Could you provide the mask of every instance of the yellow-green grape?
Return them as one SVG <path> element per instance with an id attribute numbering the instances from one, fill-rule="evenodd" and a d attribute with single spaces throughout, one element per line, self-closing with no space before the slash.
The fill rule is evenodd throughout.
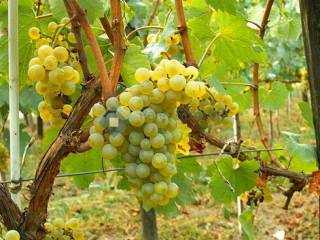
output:
<path id="1" fill-rule="evenodd" d="M 58 26 L 59 25 L 55 22 L 53 21 L 49 23 L 48 26 L 48 30 L 53 33 L 57 30 Z"/>
<path id="2" fill-rule="evenodd" d="M 107 99 L 106 104 L 106 108 L 109 110 L 116 111 L 116 110 L 119 106 L 119 102 L 118 98 L 114 97 L 111 97 Z"/>
<path id="3" fill-rule="evenodd" d="M 51 39 L 46 38 L 42 38 L 37 40 L 36 41 L 36 47 L 38 50 L 41 46 L 45 45 L 49 45 L 49 44 L 51 40 Z"/>
<path id="4" fill-rule="evenodd" d="M 149 81 L 150 80 L 146 80 L 140 83 L 140 92 L 143 94 L 147 95 L 151 95 L 151 93 L 153 89 L 153 82 Z"/>
<path id="5" fill-rule="evenodd" d="M 65 17 L 61 19 L 60 23 L 67 26 L 67 27 L 71 27 L 70 18 L 69 17 Z"/>
<path id="6" fill-rule="evenodd" d="M 64 72 L 61 68 L 57 68 L 49 72 L 49 80 L 52 84 L 56 84 L 59 85 L 63 83 L 64 81 Z"/>
<path id="7" fill-rule="evenodd" d="M 131 112 L 129 108 L 125 106 L 121 106 L 117 108 L 117 112 L 116 112 L 118 117 L 123 120 L 127 120 L 129 117 Z"/>
<path id="8" fill-rule="evenodd" d="M 223 102 L 227 105 L 231 105 L 232 103 L 232 97 L 229 95 L 224 95 Z"/>
<path id="9" fill-rule="evenodd" d="M 165 139 L 163 135 L 159 133 L 159 134 L 152 138 L 150 140 L 152 148 L 157 149 L 158 149 L 164 146 L 165 143 Z"/>
<path id="10" fill-rule="evenodd" d="M 31 81 L 40 81 L 44 79 L 46 74 L 45 70 L 43 66 L 38 64 L 34 64 L 36 65 L 32 65 L 28 70 L 28 76 Z"/>
<path id="11" fill-rule="evenodd" d="M 124 143 L 125 139 L 123 135 L 121 133 L 117 132 L 115 133 L 113 133 L 109 135 L 109 141 L 111 145 L 115 147 L 119 147 Z"/>
<path id="12" fill-rule="evenodd" d="M 102 134 L 96 133 L 94 133 L 90 135 L 88 139 L 88 143 L 91 147 L 95 148 L 96 147 L 102 147 L 104 144 L 104 138 Z"/>
<path id="13" fill-rule="evenodd" d="M 107 160 L 111 160 L 117 157 L 118 153 L 117 149 L 113 146 L 110 144 L 106 144 L 105 146 L 104 144 L 102 151 L 102 155 L 103 159 Z"/>
<path id="14" fill-rule="evenodd" d="M 172 198 L 174 198 L 178 195 L 179 189 L 178 185 L 172 182 L 168 184 L 168 188 L 166 193 L 165 193 L 167 197 Z"/>
<path id="15" fill-rule="evenodd" d="M 168 185 L 163 181 L 159 182 L 154 184 L 154 192 L 159 194 L 163 195 L 167 192 L 168 188 Z"/>
<path id="16" fill-rule="evenodd" d="M 165 198 L 165 197 L 159 201 L 158 200 L 158 204 L 161 206 L 164 206 L 168 204 L 170 200 L 168 199 L 170 198 Z"/>
<path id="17" fill-rule="evenodd" d="M 138 68 L 135 73 L 135 77 L 136 81 L 140 83 L 141 82 L 146 81 L 144 80 L 149 80 L 150 76 L 150 72 L 149 69 L 145 68 Z"/>
<path id="18" fill-rule="evenodd" d="M 164 77 L 160 78 L 157 82 L 157 87 L 163 92 L 165 92 L 169 90 L 170 89 L 169 80 L 168 78 Z"/>
<path id="19" fill-rule="evenodd" d="M 38 52 L 37 50 L 38 56 L 39 58 L 44 60 L 46 57 L 52 55 L 53 57 L 54 53 L 54 50 L 52 49 L 53 48 L 47 45 L 41 45 L 43 46 L 39 47 Z"/>
<path id="20" fill-rule="evenodd" d="M 40 112 L 40 115 L 41 119 L 47 122 L 51 121 L 52 117 L 53 117 L 51 113 L 47 110 L 43 110 L 45 111 Z"/>
<path id="21" fill-rule="evenodd" d="M 165 69 L 166 73 L 170 76 L 173 76 L 179 74 L 179 73 L 183 73 L 185 68 L 184 67 L 181 63 L 176 60 L 170 60 L 172 61 L 168 61 L 165 65 Z"/>
<path id="22" fill-rule="evenodd" d="M 157 88 L 153 90 L 152 93 L 150 100 L 151 100 L 151 103 L 156 104 L 160 104 L 164 101 L 165 97 L 165 94 L 158 88 Z"/>
<path id="23" fill-rule="evenodd" d="M 72 81 L 64 81 L 66 82 L 62 83 L 61 87 L 61 91 L 64 95 L 69 96 L 70 96 L 75 92 L 76 86 Z"/>
<path id="24" fill-rule="evenodd" d="M 154 184 L 150 183 L 146 183 L 142 185 L 141 189 L 142 193 L 144 193 L 146 195 L 151 195 L 154 191 Z"/>
<path id="25" fill-rule="evenodd" d="M 91 110 L 92 110 L 92 113 L 94 117 L 98 117 L 102 116 L 106 113 L 106 109 L 105 108 L 102 104 L 98 103 L 94 104 L 94 105 Z"/>
<path id="26" fill-rule="evenodd" d="M 45 101 L 41 101 L 38 105 L 38 111 L 41 112 L 45 110 L 48 110 L 49 108 L 49 104 Z"/>
<path id="27" fill-rule="evenodd" d="M 76 39 L 75 34 L 73 32 L 69 32 L 67 36 L 68 41 L 71 43 L 75 44 L 77 42 Z"/>
<path id="28" fill-rule="evenodd" d="M 48 90 L 48 85 L 45 83 L 38 81 L 36 84 L 35 88 L 37 93 L 41 95 L 44 95 L 48 92 L 49 88 Z"/>
<path id="29" fill-rule="evenodd" d="M 69 115 L 71 112 L 73 108 L 72 105 L 68 104 L 67 104 L 63 105 L 63 107 L 62 112 L 68 116 L 69 116 Z"/>
<path id="30" fill-rule="evenodd" d="M 41 39 L 40 38 L 40 29 L 36 27 L 31 27 L 28 32 L 28 34 L 30 38 L 30 39 L 35 40 Z"/>
<path id="31" fill-rule="evenodd" d="M 44 63 L 43 64 L 47 70 L 53 70 L 57 67 L 58 63 L 58 62 L 55 56 L 49 55 L 51 56 L 47 56 L 44 60 Z"/>
<path id="32" fill-rule="evenodd" d="M 34 65 L 42 65 L 43 63 L 43 62 L 39 57 L 36 57 L 32 58 L 29 62 L 29 67 L 33 66 Z"/>
<path id="33" fill-rule="evenodd" d="M 223 102 L 225 97 L 225 95 L 224 94 L 219 92 L 215 92 L 214 97 L 215 100 L 219 102 Z"/>
<path id="34" fill-rule="evenodd" d="M 5 236 L 5 240 L 20 240 L 20 235 L 18 231 L 14 230 L 11 230 L 7 232 Z"/>
<path id="35" fill-rule="evenodd" d="M 129 119 L 128 119 L 130 124 L 135 127 L 139 127 L 143 125 L 145 121 L 144 114 L 140 111 L 135 111 L 131 112 L 131 113 L 129 117 Z"/>
<path id="36" fill-rule="evenodd" d="M 64 228 L 65 227 L 65 223 L 63 219 L 61 218 L 58 218 L 54 219 L 52 223 L 55 227 L 60 228 Z"/>
<path id="37" fill-rule="evenodd" d="M 67 80 L 72 80 L 72 79 L 74 76 L 74 69 L 70 66 L 64 66 L 65 67 L 62 67 L 63 72 L 64 70 L 64 79 Z"/>
<path id="38" fill-rule="evenodd" d="M 125 169 L 125 173 L 128 177 L 132 177 L 132 178 L 136 177 L 136 170 L 137 164 L 135 163 L 130 163 L 126 165 Z"/>
<path id="39" fill-rule="evenodd" d="M 237 114 L 239 110 L 239 106 L 238 103 L 234 102 L 229 106 L 229 109 L 228 116 L 232 116 L 236 114 L 236 112 Z"/>
<path id="40" fill-rule="evenodd" d="M 141 97 L 135 96 L 131 98 L 130 99 L 128 103 L 129 108 L 133 111 L 137 111 L 141 110 L 144 106 L 143 99 L 142 101 Z"/>
<path id="41" fill-rule="evenodd" d="M 69 56 L 68 50 L 65 47 L 59 46 L 55 48 L 54 48 L 53 52 L 55 56 L 59 62 L 66 62 L 68 60 Z"/>
<path id="42" fill-rule="evenodd" d="M 197 78 L 199 74 L 199 72 L 197 68 L 193 66 L 190 66 L 186 68 L 184 72 L 184 74 L 189 78 L 187 79 L 193 80 Z"/>
<path id="43" fill-rule="evenodd" d="M 184 89 L 186 85 L 186 80 L 184 76 L 180 75 L 176 75 L 172 77 L 169 80 L 169 82 L 170 88 L 174 90 L 175 91 L 180 91 Z"/>
<path id="44" fill-rule="evenodd" d="M 78 71 L 76 70 L 74 70 L 74 74 L 72 78 L 71 77 L 71 81 L 75 83 L 76 85 L 79 81 L 80 83 L 80 75 Z"/>
<path id="45" fill-rule="evenodd" d="M 119 96 L 119 100 L 121 105 L 125 106 L 129 106 L 129 101 L 133 96 L 133 94 L 129 92 L 122 92 Z"/>
<path id="46" fill-rule="evenodd" d="M 187 83 L 185 89 L 185 94 L 190 97 L 199 97 L 199 98 L 205 95 L 206 93 L 206 87 L 204 83 L 203 82 L 191 81 Z"/>
<path id="47" fill-rule="evenodd" d="M 145 178 L 149 176 L 150 174 L 150 168 L 148 167 L 149 166 L 143 163 L 141 163 L 138 165 L 137 166 L 135 170 L 136 170 L 136 175 L 140 178 Z"/>
<path id="48" fill-rule="evenodd" d="M 181 40 L 181 38 L 180 34 L 174 34 L 172 37 L 172 44 L 175 45 L 179 44 Z"/>

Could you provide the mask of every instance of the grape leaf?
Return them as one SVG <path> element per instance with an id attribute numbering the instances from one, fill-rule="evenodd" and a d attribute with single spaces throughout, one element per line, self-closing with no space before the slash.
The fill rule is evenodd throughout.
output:
<path id="1" fill-rule="evenodd" d="M 272 36 L 281 40 L 297 40 L 299 37 L 301 33 L 301 23 L 300 14 L 296 13 L 286 18 L 282 18 L 282 20 L 276 25 L 272 28 L 271 29 L 271 36 Z"/>
<path id="2" fill-rule="evenodd" d="M 210 166 L 208 169 L 208 173 L 212 176 L 210 186 L 212 194 L 216 201 L 220 203 L 230 203 L 236 199 L 236 197 L 249 190 L 255 186 L 258 175 L 256 171 L 259 167 L 258 163 L 254 161 L 247 161 L 239 163 L 239 167 L 234 170 L 233 163 L 233 159 L 227 156 L 220 159 L 217 163 L 217 165 L 220 170 L 222 174 L 230 183 L 235 192 L 233 192 L 220 174 L 218 170 L 215 166 Z"/>
<path id="3" fill-rule="evenodd" d="M 259 96 L 260 104 L 261 108 L 267 109 L 269 110 L 273 110 L 285 107 L 286 100 L 288 95 L 288 91 L 284 83 L 276 82 L 272 84 L 272 86 L 271 90 L 268 90 L 263 86 L 259 88 L 260 93 Z"/>
<path id="4" fill-rule="evenodd" d="M 302 115 L 304 118 L 307 124 L 310 128 L 311 128 L 315 127 L 313 125 L 313 120 L 312 111 L 310 106 L 308 102 L 301 102 L 298 104 Z"/>
<path id="5" fill-rule="evenodd" d="M 197 160 L 195 157 L 186 157 L 188 158 L 177 159 L 176 165 L 178 170 L 178 172 L 185 173 L 189 173 L 195 175 L 199 175 L 202 169 Z"/>
<path id="6" fill-rule="evenodd" d="M 134 76 L 135 74 L 136 69 L 140 67 L 144 67 L 150 69 L 150 63 L 147 56 L 141 52 L 141 48 L 137 45 L 131 44 L 128 48 L 124 57 L 122 66 L 121 71 L 121 75 L 127 87 L 129 87 L 137 83 Z"/>
<path id="7" fill-rule="evenodd" d="M 252 210 L 248 209 L 244 211 L 243 211 L 240 216 L 240 221 L 243 231 L 245 239 L 252 240 L 254 239 L 254 216 Z"/>
<path id="8" fill-rule="evenodd" d="M 30 112 L 30 110 L 36 110 L 40 101 L 42 100 L 42 97 L 35 92 L 33 88 L 34 87 L 26 87 L 22 89 L 20 93 L 20 110 L 25 113 Z"/>
<path id="9" fill-rule="evenodd" d="M 184 205 L 193 203 L 195 200 L 192 188 L 193 184 L 192 178 L 188 176 L 181 172 L 180 172 L 172 178 L 172 181 L 176 183 L 179 187 L 179 192 L 177 198 L 174 200 L 180 205 Z"/>
<path id="10" fill-rule="evenodd" d="M 222 0 L 224 1 L 218 0 L 206 0 L 207 3 L 217 10 L 219 10 L 227 12 L 234 15 L 236 14 L 236 2 L 233 0 Z"/>
<path id="11" fill-rule="evenodd" d="M 70 154 L 62 161 L 61 168 L 64 172 L 70 173 L 86 171 L 91 171 L 100 170 L 101 168 L 101 156 L 100 149 L 91 149 L 91 150 L 84 153 L 78 154 Z M 88 175 L 85 175 L 73 177 L 73 179 L 76 185 L 80 188 L 87 188 L 91 182 L 95 179 L 96 174 L 92 174 Z"/>
<path id="12" fill-rule="evenodd" d="M 155 209 L 157 212 L 158 213 L 169 217 L 173 217 L 178 215 L 179 213 L 179 211 L 176 204 L 174 200 L 170 200 L 170 202 L 165 206 L 156 206 Z"/>

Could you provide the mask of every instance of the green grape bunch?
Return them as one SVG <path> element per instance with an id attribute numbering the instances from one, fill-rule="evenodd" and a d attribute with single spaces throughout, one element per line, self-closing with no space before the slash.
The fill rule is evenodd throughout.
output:
<path id="1" fill-rule="evenodd" d="M 45 240 L 84 240 L 85 238 L 83 231 L 81 231 L 80 224 L 80 220 L 76 218 L 72 218 L 67 221 L 63 221 L 65 219 L 57 218 L 44 224 L 47 235 L 46 234 Z"/>
<path id="2" fill-rule="evenodd" d="M 176 60 L 163 59 L 152 72 L 145 68 L 138 68 L 135 73 L 135 78 L 138 83 L 128 88 L 116 97 L 111 97 L 105 102 L 95 104 L 90 113 L 94 117 L 93 125 L 90 129 L 90 135 L 88 142 L 91 147 L 101 147 L 103 160 L 111 160 L 120 159 L 125 167 L 125 174 L 131 187 L 138 199 L 142 201 L 145 209 L 149 209 L 155 206 L 168 204 L 171 199 L 177 196 L 179 188 L 171 179 L 177 173 L 176 162 L 176 156 L 177 146 L 183 137 L 183 131 L 178 126 L 182 124 L 177 116 L 177 107 L 181 104 L 188 104 L 195 97 L 202 97 L 206 92 L 206 86 L 204 82 L 194 80 L 198 77 L 198 70 L 194 67 L 186 67 Z"/>
<path id="3" fill-rule="evenodd" d="M 9 153 L 7 147 L 2 143 L 0 143 L 0 168 L 1 172 L 7 172 L 9 165 Z"/>
<path id="4" fill-rule="evenodd" d="M 31 82 L 35 83 L 35 89 L 37 93 L 43 96 L 43 101 L 39 102 L 38 109 L 41 117 L 45 122 L 49 122 L 54 127 L 61 127 L 66 119 L 72 111 L 71 99 L 70 97 L 75 93 L 76 87 L 80 80 L 78 56 L 70 50 L 70 45 L 76 43 L 75 37 L 70 28 L 70 18 L 63 18 L 59 25 L 55 22 L 50 22 L 48 25 L 48 31 L 53 34 L 49 35 L 41 32 L 39 28 L 33 27 L 29 29 L 29 37 L 36 42 L 36 46 L 35 57 L 32 58 L 29 63 L 28 76 Z"/>

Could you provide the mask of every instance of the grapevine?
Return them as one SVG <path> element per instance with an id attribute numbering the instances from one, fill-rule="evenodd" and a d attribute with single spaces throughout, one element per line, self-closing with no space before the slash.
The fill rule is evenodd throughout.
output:
<path id="1" fill-rule="evenodd" d="M 45 122 L 49 122 L 52 127 L 61 127 L 72 110 L 71 97 L 76 92 L 76 85 L 80 82 L 79 65 L 77 54 L 72 51 L 72 45 L 76 43 L 74 34 L 70 29 L 70 18 L 63 18 L 58 25 L 56 22 L 50 22 L 47 28 L 50 37 L 46 34 L 42 33 L 39 28 L 33 27 L 29 29 L 29 37 L 36 42 L 36 46 L 35 57 L 30 60 L 28 74 L 29 78 L 35 85 L 36 92 L 43 97 L 43 101 L 39 103 L 38 108 L 41 117 Z"/>

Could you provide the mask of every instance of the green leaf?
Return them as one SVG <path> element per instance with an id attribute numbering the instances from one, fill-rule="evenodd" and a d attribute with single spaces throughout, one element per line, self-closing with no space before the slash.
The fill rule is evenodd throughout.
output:
<path id="1" fill-rule="evenodd" d="M 23 89 L 22 89 L 20 93 L 20 103 L 21 111 L 25 113 L 30 112 L 30 110 L 36 110 L 40 101 L 42 100 L 42 97 L 35 92 L 33 87 L 27 87 Z"/>
<path id="2" fill-rule="evenodd" d="M 208 81 L 210 87 L 214 87 L 217 91 L 222 93 L 226 93 L 225 89 L 218 79 L 212 76 L 210 76 L 207 81 Z"/>
<path id="3" fill-rule="evenodd" d="M 225 62 L 225 65 L 232 67 L 239 67 L 243 63 L 261 63 L 265 62 L 266 58 L 266 54 L 264 48 L 264 44 L 258 36 L 255 31 L 247 27 L 246 22 L 241 16 L 235 16 L 230 14 L 226 12 L 217 11 L 214 16 L 214 20 L 212 23 L 213 26 L 217 28 L 218 32 L 211 40 L 215 39 L 212 49 L 213 53 L 212 55 L 214 58 Z"/>
<path id="4" fill-rule="evenodd" d="M 312 111 L 310 106 L 308 102 L 301 102 L 298 104 L 302 115 L 304 118 L 307 124 L 310 128 L 311 128 L 315 127 L 313 125 L 313 120 Z"/>
<path id="5" fill-rule="evenodd" d="M 290 169 L 300 171 L 311 172 L 315 170 L 316 168 L 316 155 L 315 146 L 310 144 L 299 143 L 293 136 L 289 136 L 286 148 L 292 159 L 291 160 Z"/>
<path id="6" fill-rule="evenodd" d="M 46 152 L 49 147 L 53 142 L 54 140 L 57 136 L 59 132 L 59 129 L 57 128 L 49 128 L 45 131 L 44 136 L 44 137 L 41 143 L 41 147 L 42 153 Z"/>
<path id="7" fill-rule="evenodd" d="M 6 82 L 1 85 L 0 86 L 0 107 L 5 106 L 3 105 L 9 104 L 9 87 L 7 83 Z"/>
<path id="8" fill-rule="evenodd" d="M 243 231 L 245 239 L 252 240 L 254 239 L 254 216 L 252 210 L 248 209 L 244 211 L 243 211 L 240 216 L 240 221 Z"/>
<path id="9" fill-rule="evenodd" d="M 91 171 L 100 170 L 101 168 L 101 156 L 100 149 L 91 149 L 91 150 L 84 153 L 78 154 L 69 154 L 62 162 L 61 168 L 64 172 L 69 173 L 81 172 L 86 171 Z M 88 175 L 85 175 L 73 177 L 73 179 L 76 185 L 80 188 L 87 188 L 91 182 L 95 179 L 96 174 L 92 174 Z"/>
<path id="10" fill-rule="evenodd" d="M 195 157 L 186 157 L 188 158 L 177 159 L 176 165 L 177 165 L 178 172 L 184 173 L 188 173 L 196 175 L 199 175 L 202 169 L 197 160 Z"/>
<path id="11" fill-rule="evenodd" d="M 284 83 L 278 82 L 276 82 L 272 84 L 272 86 L 271 90 L 268 90 L 263 86 L 259 88 L 260 93 L 259 96 L 260 104 L 261 108 L 267 109 L 270 110 L 274 110 L 285 107 L 286 101 L 288 95 L 288 91 Z"/>
<path id="12" fill-rule="evenodd" d="M 259 164 L 255 161 L 250 161 L 240 162 L 238 168 L 234 169 L 233 163 L 233 159 L 227 156 L 220 159 L 217 163 L 217 165 L 221 172 L 224 177 L 228 180 L 235 192 L 233 192 L 229 186 L 220 174 L 218 170 L 215 166 L 209 166 L 208 173 L 212 175 L 210 186 L 211 188 L 211 192 L 216 201 L 220 203 L 230 203 L 236 199 L 236 197 L 249 190 L 255 186 L 258 175 L 256 171 L 259 167 Z"/>
<path id="13" fill-rule="evenodd" d="M 128 46 L 128 48 L 124 57 L 122 66 L 121 71 L 121 75 L 127 87 L 129 87 L 137 83 L 134 76 L 135 74 L 136 69 L 140 67 L 144 67 L 150 69 L 150 64 L 147 55 L 143 54 L 140 47 L 136 45 L 132 44 Z"/>
<path id="14" fill-rule="evenodd" d="M 20 156 L 22 157 L 24 150 L 26 146 L 29 142 L 31 138 L 29 134 L 28 134 L 26 130 L 26 126 L 21 124 L 19 128 L 19 132 L 20 148 Z M 10 136 L 9 129 L 6 128 L 4 132 L 3 139 L 8 149 L 10 148 Z"/>
<path id="15" fill-rule="evenodd" d="M 219 10 L 227 12 L 234 15 L 236 14 L 236 2 L 233 0 L 222 0 L 224 1 L 218 0 L 206 0 L 209 5 L 210 5 L 217 10 Z"/>
<path id="16" fill-rule="evenodd" d="M 240 87 L 236 85 L 226 85 L 226 87 L 225 88 L 227 93 L 231 96 L 232 96 L 233 100 L 239 104 L 239 111 L 242 112 L 245 110 L 249 109 L 252 105 L 252 94 L 251 89 L 247 90 L 246 87 Z M 235 80 L 235 82 L 244 82 L 240 80 L 239 80 Z"/>
<path id="17" fill-rule="evenodd" d="M 79 0 L 79 5 L 86 11 L 89 22 L 93 23 L 96 18 L 104 15 L 104 8 L 105 10 L 104 2 L 101 0 L 89 0 L 91 1 L 85 0 Z M 55 18 L 59 19 L 59 20 L 63 18 L 64 17 L 68 16 L 67 12 L 65 8 L 64 3 L 63 1 L 51 0 L 49 0 L 50 8 Z"/>
<path id="18" fill-rule="evenodd" d="M 170 217 L 173 217 L 178 215 L 179 213 L 179 211 L 176 204 L 174 200 L 170 200 L 170 202 L 165 206 L 159 206 L 155 207 L 157 213 Z"/>
<path id="19" fill-rule="evenodd" d="M 188 176 L 181 172 L 180 172 L 172 178 L 172 181 L 175 183 L 179 186 L 179 193 L 176 199 L 174 200 L 180 205 L 185 205 L 193 203 L 195 200 L 193 190 L 192 188 L 193 184 L 192 178 Z"/>
<path id="20" fill-rule="evenodd" d="M 272 28 L 271 29 L 271 35 L 276 38 L 280 40 L 297 40 L 299 37 L 301 33 L 301 23 L 300 14 L 296 13 L 291 16 L 283 18 L 282 19 L 277 25 Z"/>

